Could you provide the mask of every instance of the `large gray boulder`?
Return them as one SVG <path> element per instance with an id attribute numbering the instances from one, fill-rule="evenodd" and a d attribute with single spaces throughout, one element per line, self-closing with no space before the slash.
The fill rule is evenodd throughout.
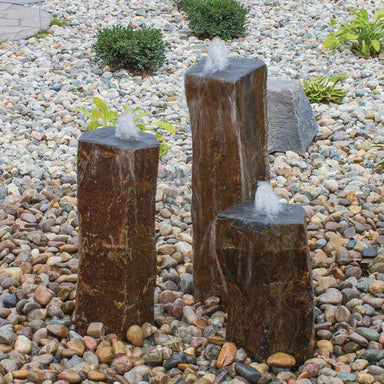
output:
<path id="1" fill-rule="evenodd" d="M 301 83 L 297 80 L 273 79 L 267 80 L 267 98 L 268 124 L 268 148 L 269 152 L 281 152 L 292 151 L 302 155 L 305 152 L 313 140 L 318 130 L 318 126 L 312 109 L 308 99 L 306 97 Z"/>

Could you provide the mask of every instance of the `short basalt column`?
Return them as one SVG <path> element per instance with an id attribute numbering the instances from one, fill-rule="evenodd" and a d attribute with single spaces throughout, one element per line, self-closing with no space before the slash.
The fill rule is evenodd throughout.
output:
<path id="1" fill-rule="evenodd" d="M 228 305 L 229 309 L 226 338 L 245 349 L 251 357 L 257 360 L 265 360 L 274 352 L 284 352 L 293 355 L 297 362 L 303 362 L 311 356 L 313 341 L 313 327 L 314 305 L 304 209 L 296 205 L 284 205 L 281 214 L 271 221 L 264 216 L 254 214 L 253 203 L 241 203 L 219 214 L 217 221 L 217 252 L 223 271 L 228 283 Z"/>
<path id="2" fill-rule="evenodd" d="M 84 334 L 90 322 L 103 322 L 109 332 L 122 336 L 130 325 L 153 321 L 154 294 L 156 270 L 155 229 L 155 199 L 159 150 L 159 144 L 153 135 L 140 133 L 137 139 L 122 140 L 115 137 L 115 128 L 108 127 L 84 133 L 80 138 L 78 153 L 78 203 L 81 249 L 76 305 L 76 325 L 78 330 Z"/>
<path id="3" fill-rule="evenodd" d="M 229 65 L 226 70 L 207 75 L 204 71 L 204 59 L 186 73 L 185 86 L 191 122 L 193 150 L 192 183 L 192 216 L 194 232 L 193 244 L 194 258 L 194 275 L 195 295 L 200 299 L 219 294 L 225 302 L 225 283 L 217 260 L 215 244 L 215 220 L 218 213 L 241 201 L 251 200 L 256 190 L 257 181 L 268 179 L 266 112 L 265 98 L 266 94 L 266 66 L 262 61 L 255 59 L 229 59 Z"/>

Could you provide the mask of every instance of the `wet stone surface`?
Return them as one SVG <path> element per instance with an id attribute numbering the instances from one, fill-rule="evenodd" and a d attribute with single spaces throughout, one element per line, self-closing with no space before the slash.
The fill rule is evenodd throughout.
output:
<path id="1" fill-rule="evenodd" d="M 255 360 L 266 360 L 271 354 L 284 351 L 294 356 L 297 362 L 305 362 L 312 354 L 314 335 L 313 323 L 314 315 L 314 302 L 304 209 L 296 205 L 283 205 L 278 216 L 273 218 L 255 213 L 253 201 L 236 205 L 219 214 L 216 223 L 217 254 L 228 285 L 228 303 L 229 309 L 226 335 L 228 339 L 243 347 Z"/>
<path id="2" fill-rule="evenodd" d="M 98 321 L 104 323 L 108 332 L 113 332 L 122 337 L 131 325 L 153 322 L 153 294 L 155 287 L 155 269 L 156 257 L 154 231 L 155 233 L 155 195 L 158 164 L 159 144 L 153 135 L 141 133 L 138 139 L 122 140 L 116 138 L 115 128 L 108 127 L 84 133 L 79 139 L 78 172 L 78 189 L 77 193 L 80 225 L 81 248 L 76 305 L 76 324 L 79 331 L 84 334 L 90 322 Z M 137 338 L 132 333 L 132 339 L 127 336 L 129 341 L 136 345 Z"/>
<path id="3" fill-rule="evenodd" d="M 230 59 L 227 69 L 207 75 L 204 72 L 205 59 L 189 69 L 185 76 L 185 87 L 191 122 L 193 152 L 192 185 L 192 218 L 194 226 L 194 258 L 195 292 L 198 298 L 206 298 L 213 294 L 219 295 L 225 302 L 226 298 L 225 281 L 222 276 L 215 251 L 215 219 L 218 213 L 241 201 L 251 200 L 256 190 L 257 181 L 267 179 L 269 175 L 267 157 L 266 86 L 266 66 L 262 61 L 254 59 Z"/>

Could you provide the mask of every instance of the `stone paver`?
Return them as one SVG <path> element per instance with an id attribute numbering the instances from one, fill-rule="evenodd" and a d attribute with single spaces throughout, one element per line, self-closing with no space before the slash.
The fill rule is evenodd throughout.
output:
<path id="1" fill-rule="evenodd" d="M 10 3 L 5 3 L 0 0 L 0 41 L 5 40 L 12 40 L 23 39 L 31 36 L 42 30 L 48 28 L 52 18 L 50 14 L 38 8 L 26 7 L 22 5 Z M 30 0 L 25 0 L 26 2 Z"/>
<path id="2" fill-rule="evenodd" d="M 3 3 L 17 4 L 21 5 L 30 4 L 39 3 L 45 0 L 0 0 L 0 4 Z"/>

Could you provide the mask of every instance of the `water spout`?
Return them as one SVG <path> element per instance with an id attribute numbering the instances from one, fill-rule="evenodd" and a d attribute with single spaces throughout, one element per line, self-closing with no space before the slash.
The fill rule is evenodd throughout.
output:
<path id="1" fill-rule="evenodd" d="M 276 217 L 281 210 L 281 205 L 278 197 L 274 192 L 269 182 L 258 182 L 257 190 L 255 196 L 255 209 L 256 213 L 266 216 L 270 219 Z"/>
<path id="2" fill-rule="evenodd" d="M 135 139 L 139 136 L 139 132 L 136 125 L 134 117 L 130 111 L 126 111 L 118 120 L 116 127 L 116 137 L 125 140 L 131 139 Z"/>
<path id="3" fill-rule="evenodd" d="M 208 56 L 205 63 L 204 69 L 204 73 L 207 74 L 213 73 L 219 71 L 224 71 L 228 66 L 229 62 L 228 57 L 228 53 L 227 49 L 225 45 L 221 39 L 216 36 L 211 42 L 209 47 Z"/>

